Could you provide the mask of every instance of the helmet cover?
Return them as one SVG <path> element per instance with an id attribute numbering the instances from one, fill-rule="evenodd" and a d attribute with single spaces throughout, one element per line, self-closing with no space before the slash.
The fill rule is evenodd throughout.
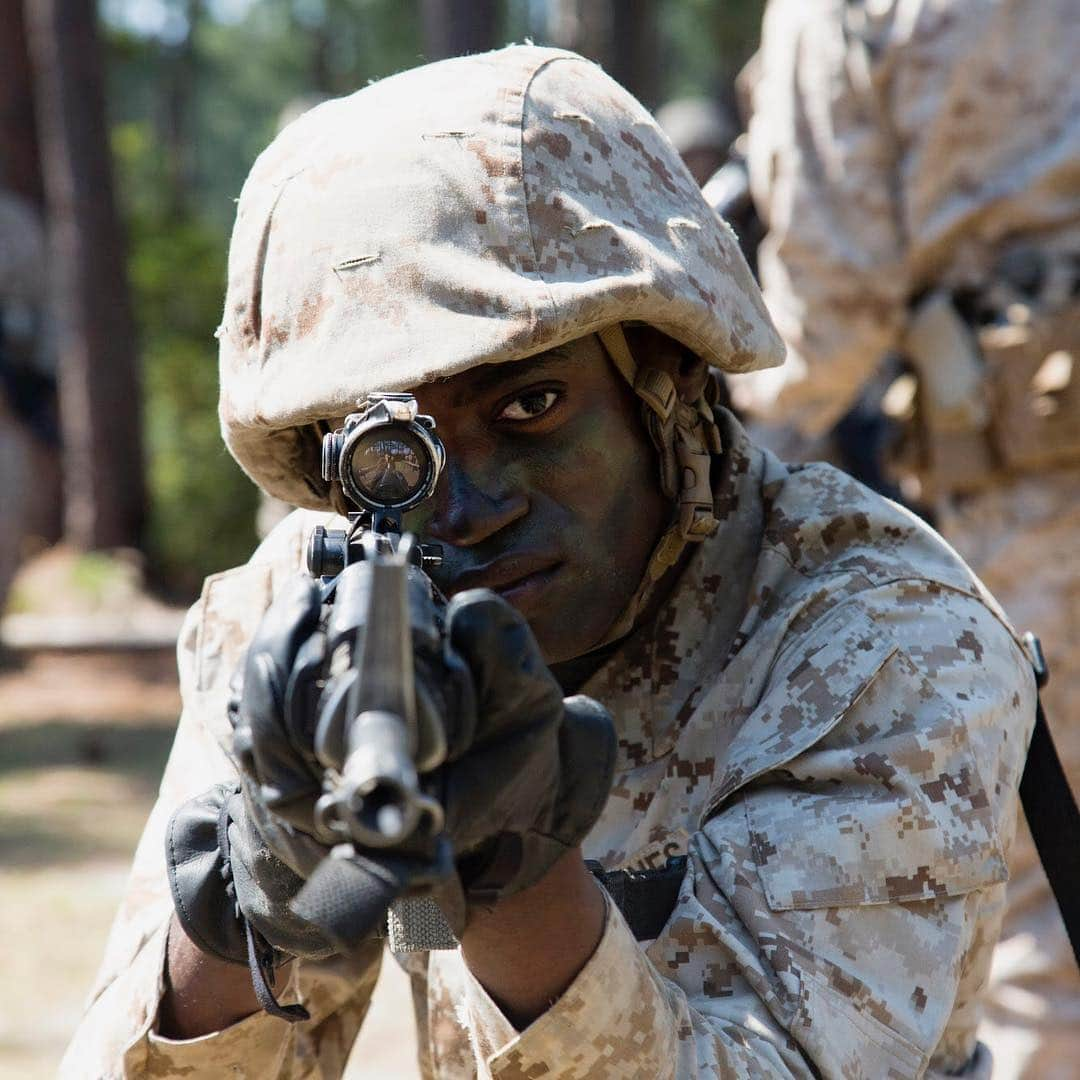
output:
<path id="1" fill-rule="evenodd" d="M 268 492 L 297 505 L 318 509 L 335 501 L 320 473 L 320 422 L 345 417 L 372 390 L 404 390 L 487 363 L 515 361 L 616 324 L 635 321 L 651 324 L 724 372 L 743 372 L 781 364 L 784 350 L 731 230 L 707 205 L 676 151 L 648 112 L 595 64 L 569 52 L 527 45 L 417 67 L 315 108 L 285 128 L 256 162 L 241 193 L 229 254 L 228 285 L 220 338 L 220 417 L 227 446 L 246 472 Z"/>

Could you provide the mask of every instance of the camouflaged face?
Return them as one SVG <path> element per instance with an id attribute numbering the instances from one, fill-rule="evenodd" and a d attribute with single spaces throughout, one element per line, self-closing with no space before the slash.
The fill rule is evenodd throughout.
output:
<path id="1" fill-rule="evenodd" d="M 325 504 L 312 421 L 343 416 L 369 391 L 404 389 L 484 363 L 517 360 L 619 321 L 638 320 L 655 325 L 724 371 L 745 371 L 781 363 L 783 351 L 732 234 L 708 207 L 674 149 L 648 113 L 595 65 L 570 52 L 523 46 L 416 68 L 314 109 L 286 129 L 258 159 L 241 194 L 230 250 L 227 298 L 220 337 L 221 419 L 226 442 L 241 465 L 266 490 L 292 503 L 313 507 Z"/>

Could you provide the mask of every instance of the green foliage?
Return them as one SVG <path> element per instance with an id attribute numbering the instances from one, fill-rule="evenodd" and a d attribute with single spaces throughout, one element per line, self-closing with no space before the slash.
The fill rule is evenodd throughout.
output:
<path id="1" fill-rule="evenodd" d="M 765 0 L 662 0 L 659 4 L 660 27 L 671 61 L 665 66 L 666 99 L 684 96 L 717 94 L 724 100 L 731 100 L 731 82 L 757 48 Z"/>
<path id="2" fill-rule="evenodd" d="M 160 150 L 150 127 L 129 122 L 115 129 L 113 144 L 128 213 L 129 273 L 142 347 L 145 433 L 149 463 L 148 482 L 151 497 L 147 544 L 151 576 L 173 593 L 192 596 L 204 575 L 245 560 L 253 547 L 256 491 L 228 455 L 221 440 L 216 415 L 217 385 L 216 344 L 212 335 L 220 315 L 224 285 L 225 235 L 192 216 L 177 217 L 168 213 L 150 193 L 162 191 L 155 178 L 160 169 Z"/>

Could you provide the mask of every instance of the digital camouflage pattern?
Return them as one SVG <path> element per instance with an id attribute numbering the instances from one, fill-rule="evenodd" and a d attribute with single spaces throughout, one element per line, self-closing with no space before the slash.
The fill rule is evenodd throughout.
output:
<path id="1" fill-rule="evenodd" d="M 477 365 L 519 359 L 628 319 L 649 322 L 724 371 L 746 371 L 780 363 L 784 352 L 730 229 L 712 212 L 666 136 L 637 100 L 588 60 L 561 50 L 519 46 L 416 68 L 312 109 L 286 128 L 256 162 L 241 194 L 230 250 L 226 305 L 220 329 L 221 417 L 226 443 L 243 468 L 269 493 L 296 505 L 324 509 L 332 498 L 321 476 L 318 422 L 343 417 L 372 390 L 403 390 Z"/>
<path id="2" fill-rule="evenodd" d="M 671 919 L 655 942 L 637 944 L 612 906 L 599 948 L 561 999 L 521 1034 L 511 1028 L 454 951 L 411 958 L 424 1069 L 434 1077 L 659 1077 L 732 1076 L 915 1077 L 959 1071 L 986 1077 L 986 1055 L 975 1048 L 978 1005 L 1003 909 L 1006 854 L 1014 834 L 1018 782 L 1035 707 L 1030 665 L 995 603 L 955 555 L 918 521 L 827 466 L 789 467 L 751 445 L 729 414 L 720 415 L 726 454 L 715 492 L 720 532 L 702 544 L 652 625 L 637 632 L 583 687 L 612 711 L 621 736 L 617 779 L 603 816 L 586 841 L 586 853 L 609 868 L 660 865 L 669 854 L 689 853 L 689 869 Z M 163 856 L 162 829 L 178 802 L 233 773 L 224 706 L 229 678 L 276 587 L 300 566 L 306 531 L 327 516 L 301 511 L 282 524 L 245 567 L 210 578 L 184 629 L 179 648 L 185 707 L 175 745 L 90 1006 L 64 1061 L 69 1076 L 337 1076 L 365 1010 L 379 957 L 354 967 L 300 964 L 297 991 L 313 1011 L 313 1021 L 292 1027 L 261 1014 L 202 1039 L 174 1043 L 153 1035 L 170 907 Z"/>
<path id="3" fill-rule="evenodd" d="M 758 82 L 754 86 L 749 159 L 754 197 L 770 230 L 758 253 L 765 302 L 790 352 L 783 369 L 754 380 L 754 409 L 817 436 L 846 412 L 885 354 L 899 344 L 911 302 L 925 288 L 980 288 L 1009 249 L 1036 240 L 1042 249 L 1080 250 L 1080 84 L 1075 69 L 1080 50 L 1080 27 L 1075 0 L 771 0 L 765 12 Z"/>
<path id="4" fill-rule="evenodd" d="M 995 283 L 999 261 L 1028 249 L 1073 259 L 1071 333 L 1074 338 L 1080 253 L 1080 31 L 1074 0 L 882 0 L 874 3 L 837 0 L 773 0 L 767 8 L 751 135 L 751 171 L 755 194 L 771 226 L 758 258 L 766 301 L 790 352 L 784 371 L 762 373 L 740 398 L 761 415 L 816 437 L 843 413 L 872 377 L 883 354 L 901 344 L 912 300 L 927 288 L 982 291 Z M 981 490 L 955 496 L 945 483 L 936 510 L 940 529 L 999 600 L 1016 626 L 1039 634 L 1053 673 L 1044 697 L 1048 719 L 1074 791 L 1080 791 L 1080 557 L 1080 467 L 1047 461 L 989 477 Z M 1080 1062 L 1080 979 L 1054 902 L 1025 827 L 1013 855 L 1010 906 L 988 996 L 988 1023 L 982 1035 L 994 1051 L 996 1077 L 1070 1078 Z M 1007 405 L 1017 419 L 995 431 L 995 459 L 1012 460 L 1049 420 L 1027 408 L 1033 395 L 1014 380 L 989 392 L 999 420 Z M 1067 425 L 1079 378 L 1074 359 L 1071 384 L 1056 401 L 1058 426 Z M 1046 280 L 1039 289 L 1044 294 L 1063 283 Z M 973 413 L 985 407 L 983 400 L 969 400 Z"/>

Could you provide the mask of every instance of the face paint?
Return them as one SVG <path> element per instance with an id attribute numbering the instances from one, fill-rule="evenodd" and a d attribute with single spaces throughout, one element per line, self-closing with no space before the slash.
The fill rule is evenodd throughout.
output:
<path id="1" fill-rule="evenodd" d="M 414 390 L 422 411 L 435 416 L 447 453 L 447 466 L 432 501 L 406 517 L 406 527 L 443 546 L 444 562 L 432 577 L 448 595 L 474 587 L 493 588 L 527 617 L 549 664 L 583 655 L 600 642 L 639 586 L 649 558 L 671 511 L 658 486 L 656 456 L 640 420 L 638 400 L 613 367 L 595 336 L 589 336 L 518 363 L 482 366 Z"/>

